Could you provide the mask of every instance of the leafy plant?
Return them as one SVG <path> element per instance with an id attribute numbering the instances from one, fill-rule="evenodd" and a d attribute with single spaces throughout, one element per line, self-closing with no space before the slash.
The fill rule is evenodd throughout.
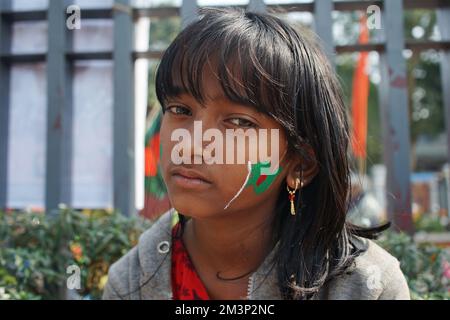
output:
<path id="1" fill-rule="evenodd" d="M 69 266 L 79 267 L 81 288 L 77 291 L 81 296 L 95 299 L 101 297 L 102 290 L 107 280 L 107 271 L 110 265 L 123 255 L 137 243 L 140 234 L 150 226 L 150 222 L 141 218 L 128 218 L 115 212 L 85 210 L 80 212 L 62 207 L 59 214 L 53 216 L 49 215 L 21 212 L 0 213 L 0 298 L 19 299 L 58 299 L 65 298 L 67 277 L 71 276 L 67 272 Z"/>
<path id="2" fill-rule="evenodd" d="M 377 242 L 400 261 L 401 268 L 408 282 L 409 287 L 411 291 L 411 297 L 414 299 L 450 299 L 450 263 L 449 254 L 443 249 L 437 246 L 430 244 L 416 244 L 412 237 L 404 233 L 387 232 Z"/>
<path id="3" fill-rule="evenodd" d="M 415 227 L 416 231 L 433 232 L 445 232 L 447 231 L 447 227 L 441 222 L 441 217 L 435 217 L 428 215 L 421 215 L 415 222 Z"/>

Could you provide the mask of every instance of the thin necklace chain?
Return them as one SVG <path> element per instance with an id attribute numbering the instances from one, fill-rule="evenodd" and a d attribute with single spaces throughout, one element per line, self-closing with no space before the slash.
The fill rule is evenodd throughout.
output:
<path id="1" fill-rule="evenodd" d="M 237 277 L 227 278 L 221 276 L 220 273 L 222 272 L 218 271 L 216 274 L 216 276 L 219 280 L 226 281 L 232 281 L 241 279 L 247 276 L 255 271 L 256 270 L 252 270 L 242 275 Z"/>

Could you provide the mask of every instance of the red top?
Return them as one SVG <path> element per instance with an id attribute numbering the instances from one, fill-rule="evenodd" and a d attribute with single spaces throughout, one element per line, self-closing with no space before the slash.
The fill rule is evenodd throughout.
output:
<path id="1" fill-rule="evenodd" d="M 182 240 L 182 238 L 177 236 L 179 233 L 181 226 L 179 221 L 172 229 L 172 266 L 171 271 L 173 300 L 210 300 L 207 291 L 198 275 L 186 249 Z"/>

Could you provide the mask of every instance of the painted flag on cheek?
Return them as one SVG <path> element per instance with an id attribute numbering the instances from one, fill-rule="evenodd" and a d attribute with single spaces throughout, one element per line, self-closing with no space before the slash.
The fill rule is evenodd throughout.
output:
<path id="1" fill-rule="evenodd" d="M 276 171 L 272 174 L 264 174 L 262 169 L 264 168 L 268 169 L 264 171 L 268 171 L 270 167 L 270 162 L 259 162 L 252 165 L 251 174 L 246 186 L 253 186 L 254 190 L 256 194 L 260 194 L 267 190 L 273 182 L 278 174 L 279 174 L 281 170 L 281 166 L 278 167 Z"/>

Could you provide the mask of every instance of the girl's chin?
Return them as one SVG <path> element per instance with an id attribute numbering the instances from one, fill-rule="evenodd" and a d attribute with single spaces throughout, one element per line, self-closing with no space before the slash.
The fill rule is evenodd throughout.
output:
<path id="1" fill-rule="evenodd" d="M 184 215 L 184 216 L 196 219 L 203 219 L 216 217 L 219 213 L 220 209 L 211 207 L 211 202 L 196 201 L 185 199 L 186 200 L 179 199 L 171 201 L 172 205 L 179 213 Z"/>
<path id="2" fill-rule="evenodd" d="M 209 219 L 214 217 L 216 215 L 209 213 L 204 213 L 203 211 L 193 208 L 185 208 L 187 209 L 181 208 L 177 208 L 175 207 L 178 212 L 184 216 L 188 218 L 190 218 L 198 220 Z"/>

